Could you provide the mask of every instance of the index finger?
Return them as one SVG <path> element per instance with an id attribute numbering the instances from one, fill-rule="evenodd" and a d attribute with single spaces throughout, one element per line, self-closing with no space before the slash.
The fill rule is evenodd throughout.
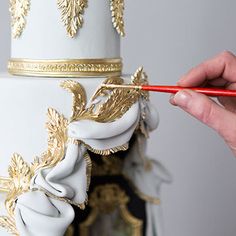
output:
<path id="1" fill-rule="evenodd" d="M 232 82 L 236 82 L 236 56 L 229 52 L 224 52 L 222 53 L 216 57 L 205 62 L 194 68 L 180 79 L 177 84 L 180 86 L 185 87 L 191 87 L 198 86 L 209 80 L 218 79 L 216 78 L 222 79 L 222 77 L 225 81 Z"/>

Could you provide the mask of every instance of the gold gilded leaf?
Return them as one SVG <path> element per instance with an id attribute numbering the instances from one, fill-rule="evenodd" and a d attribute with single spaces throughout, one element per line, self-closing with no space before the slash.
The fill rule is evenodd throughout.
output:
<path id="1" fill-rule="evenodd" d="M 2 227 L 8 231 L 8 233 L 12 234 L 14 236 L 19 236 L 19 234 L 16 228 L 16 227 L 15 223 L 13 219 L 9 217 L 7 217 L 3 216 L 5 217 L 0 217 L 0 227 Z"/>
<path id="2" fill-rule="evenodd" d="M 94 113 L 90 118 L 95 121 L 104 123 L 109 122 L 113 122 L 116 120 L 121 118 L 131 107 L 134 103 L 136 103 L 139 97 L 139 93 L 135 90 L 131 91 L 126 89 L 113 89 L 104 103 L 100 104 L 95 108 Z"/>
<path id="3" fill-rule="evenodd" d="M 14 212 L 15 210 L 17 197 L 30 190 L 30 183 L 37 170 L 41 168 L 49 168 L 55 166 L 58 162 L 62 160 L 64 156 L 67 140 L 67 127 L 69 122 L 61 115 L 55 110 L 50 108 L 48 111 L 48 121 L 46 125 L 48 133 L 48 148 L 46 152 L 39 158 L 35 159 L 31 166 L 27 164 L 19 154 L 14 154 L 11 160 L 8 170 L 9 178 L 3 178 L 2 183 L 4 191 L 6 186 L 8 186 L 9 190 L 6 197 L 5 206 L 8 213 L 9 217 L 0 217 L 0 226 L 4 227 L 11 233 L 16 236 L 19 236 L 15 227 Z"/>
<path id="4" fill-rule="evenodd" d="M 0 177 L 0 192 L 9 192 L 9 190 L 11 187 L 11 180 L 12 182 L 11 178 L 7 177 Z"/>
<path id="5" fill-rule="evenodd" d="M 10 0 L 10 6 L 11 20 L 12 32 L 13 38 L 17 38 L 20 37 L 26 24 L 26 16 L 27 16 L 30 9 L 30 0 Z"/>
<path id="6" fill-rule="evenodd" d="M 35 173 L 38 169 L 45 168 L 49 168 L 54 166 L 64 158 L 65 148 L 68 137 L 67 136 L 67 127 L 69 122 L 68 121 L 64 116 L 58 113 L 55 109 L 49 108 L 47 113 L 48 119 L 48 123 L 47 121 L 46 126 L 48 133 L 48 148 L 46 152 L 42 154 L 41 158 L 36 158 L 33 163 L 32 168 Z"/>
<path id="7" fill-rule="evenodd" d="M 69 91 L 72 91 L 73 95 L 73 100 L 74 100 L 73 104 L 78 104 L 74 106 L 74 110 L 72 118 L 73 121 L 76 121 L 84 119 L 92 120 L 103 123 L 109 122 L 113 122 L 118 119 L 122 117 L 139 98 L 139 92 L 135 90 L 119 89 L 121 88 L 111 89 L 102 87 L 97 90 L 91 101 L 91 104 L 89 108 L 84 108 L 86 107 L 85 98 L 85 93 L 83 88 L 81 91 L 81 86 L 76 82 L 72 82 L 74 83 L 72 87 L 73 89 L 70 88 Z M 105 81 L 104 84 L 121 84 L 124 82 L 122 78 L 116 77 L 114 78 L 110 78 Z M 67 89 L 69 86 L 62 86 Z"/>
<path id="8" fill-rule="evenodd" d="M 124 0 L 110 0 L 111 9 L 112 15 L 112 19 L 113 25 L 114 27 L 121 36 L 125 36 L 124 23 Z"/>
<path id="9" fill-rule="evenodd" d="M 61 85 L 61 87 L 70 92 L 71 94 L 72 92 L 73 101 L 72 114 L 70 120 L 71 121 L 73 121 L 78 120 L 81 115 L 81 114 L 85 109 L 87 101 L 86 96 L 86 94 L 84 88 L 78 83 L 74 81 L 68 80 L 69 81 L 64 81 Z"/>
<path id="10" fill-rule="evenodd" d="M 58 7 L 61 11 L 61 18 L 66 28 L 67 32 L 70 37 L 74 37 L 77 33 L 78 29 L 82 27 L 83 23 L 83 19 L 82 14 L 84 13 L 84 9 L 86 8 L 88 4 L 88 0 L 57 0 Z"/>
<path id="11" fill-rule="evenodd" d="M 99 97 L 105 97 L 109 95 L 109 91 L 108 89 L 101 86 L 99 89 L 98 87 L 98 89 L 93 96 L 91 100 L 92 102 L 96 100 Z M 112 77 L 107 79 L 102 83 L 105 84 L 111 84 L 120 85 L 124 83 L 124 80 L 122 78 L 118 77 Z"/>
<path id="12" fill-rule="evenodd" d="M 137 85 L 148 85 L 148 77 L 146 73 L 144 72 L 143 67 L 141 67 L 137 69 L 136 73 L 132 76 L 131 81 L 132 84 Z M 149 93 L 150 92 L 141 90 L 140 93 L 140 94 L 144 99 L 149 100 Z"/>
<path id="13" fill-rule="evenodd" d="M 21 186 L 26 184 L 24 183 L 28 183 L 28 181 L 31 177 L 31 171 L 30 167 L 23 159 L 19 154 L 15 153 L 12 158 L 11 161 L 8 171 L 9 173 L 9 177 L 16 180 L 19 180 L 14 182 L 16 187 Z"/>
<path id="14" fill-rule="evenodd" d="M 34 174 L 30 167 L 23 159 L 19 154 L 15 153 L 12 158 L 11 161 L 9 168 L 8 167 L 9 176 L 11 179 L 11 185 L 10 190 L 11 190 L 8 194 L 5 202 L 6 208 L 8 212 L 11 217 L 14 217 L 14 212 L 16 204 L 16 198 L 23 193 L 28 191 L 30 187 L 30 181 Z"/>
<path id="15" fill-rule="evenodd" d="M 86 95 L 84 90 L 80 84 L 74 81 L 67 81 L 62 84 L 62 87 L 69 91 L 73 94 L 73 112 L 72 116 L 71 121 L 86 120 L 93 120 L 102 123 L 113 122 L 118 119 L 122 117 L 131 107 L 131 106 L 137 102 L 141 95 L 140 91 L 120 88 L 110 88 L 100 87 L 95 93 L 91 100 L 91 105 L 86 109 Z M 103 84 L 115 84 L 119 85 L 124 83 L 123 79 L 119 77 L 112 78 L 108 78 Z"/>

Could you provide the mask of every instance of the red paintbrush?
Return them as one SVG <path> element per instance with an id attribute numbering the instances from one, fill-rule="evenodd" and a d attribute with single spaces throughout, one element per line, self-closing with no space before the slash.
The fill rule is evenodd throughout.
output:
<path id="1" fill-rule="evenodd" d="M 105 84 L 101 86 L 107 88 L 119 88 L 130 89 L 141 90 L 159 92 L 168 93 L 172 93 L 174 94 L 180 91 L 180 90 L 187 89 L 193 90 L 200 93 L 210 96 L 215 97 L 221 96 L 236 97 L 236 90 L 232 90 L 213 88 L 204 88 L 196 87 L 186 88 L 178 86 L 167 86 L 161 85 L 163 86 L 155 85 L 121 85 L 109 84 Z"/>

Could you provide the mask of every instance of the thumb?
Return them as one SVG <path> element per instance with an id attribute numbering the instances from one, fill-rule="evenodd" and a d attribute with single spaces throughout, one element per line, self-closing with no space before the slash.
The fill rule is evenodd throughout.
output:
<path id="1" fill-rule="evenodd" d="M 172 98 L 171 103 L 178 106 L 188 113 L 190 114 L 202 122 L 215 130 L 222 136 L 232 149 L 236 148 L 236 115 L 232 112 L 225 109 L 209 98 L 203 94 L 197 93 L 191 90 L 181 90 Z"/>

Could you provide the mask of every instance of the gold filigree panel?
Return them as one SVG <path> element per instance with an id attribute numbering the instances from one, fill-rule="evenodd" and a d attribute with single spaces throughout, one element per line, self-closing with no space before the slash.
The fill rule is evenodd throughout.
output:
<path id="1" fill-rule="evenodd" d="M 130 236 L 141 236 L 142 232 L 143 222 L 131 215 L 127 207 L 128 201 L 129 203 L 129 198 L 126 194 L 118 185 L 114 184 L 108 184 L 106 185 L 97 186 L 92 193 L 89 200 L 89 204 L 92 210 L 89 216 L 86 221 L 80 224 L 80 234 L 84 236 L 89 236 L 90 229 L 94 224 L 96 220 L 99 216 L 103 214 L 108 215 L 112 213 L 116 210 L 118 210 L 120 216 L 125 223 L 131 228 L 131 232 Z"/>

